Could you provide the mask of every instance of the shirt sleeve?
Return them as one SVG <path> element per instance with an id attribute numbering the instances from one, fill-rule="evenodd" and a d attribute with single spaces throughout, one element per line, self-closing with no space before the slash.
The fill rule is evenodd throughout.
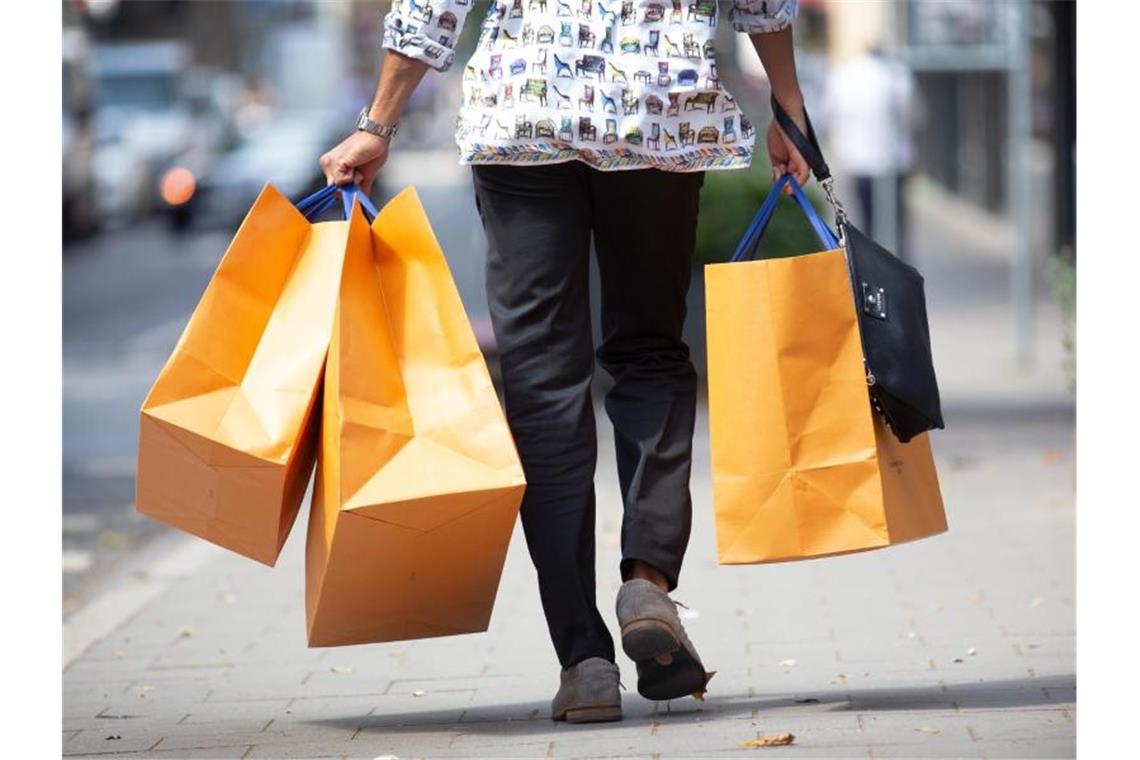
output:
<path id="1" fill-rule="evenodd" d="M 383 47 L 423 62 L 440 71 L 447 71 L 454 61 L 456 44 L 472 2 L 458 0 L 393 0 L 391 8 L 384 18 Z"/>
<path id="2" fill-rule="evenodd" d="M 734 31 L 752 34 L 776 32 L 789 27 L 794 21 L 798 12 L 798 0 L 733 0 L 730 12 L 730 22 Z"/>

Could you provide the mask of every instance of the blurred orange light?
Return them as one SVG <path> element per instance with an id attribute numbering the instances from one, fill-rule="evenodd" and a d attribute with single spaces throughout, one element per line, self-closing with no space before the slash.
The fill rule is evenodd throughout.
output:
<path id="1" fill-rule="evenodd" d="M 164 175 L 161 181 L 160 190 L 161 196 L 165 202 L 172 206 L 182 205 L 188 202 L 194 195 L 196 188 L 196 179 L 189 169 L 182 167 L 175 167 L 168 170 Z"/>

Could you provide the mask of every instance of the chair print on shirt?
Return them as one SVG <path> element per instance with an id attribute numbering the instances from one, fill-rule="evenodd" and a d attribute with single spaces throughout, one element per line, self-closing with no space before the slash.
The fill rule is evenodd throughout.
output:
<path id="1" fill-rule="evenodd" d="M 603 39 L 598 48 L 603 52 L 608 53 L 613 53 L 613 27 L 606 27 L 605 34 Z"/>
<path id="2" fill-rule="evenodd" d="M 585 73 L 588 74 L 592 73 L 595 74 L 599 82 L 603 81 L 606 61 L 603 56 L 586 54 L 575 61 L 575 76 Z"/>
<path id="3" fill-rule="evenodd" d="M 683 122 L 679 124 L 679 138 L 681 147 L 690 146 L 694 144 L 695 140 L 695 134 L 691 127 L 690 122 Z"/>
<path id="4" fill-rule="evenodd" d="M 547 9 L 547 0 L 530 0 L 528 6 L 528 10 L 533 8 L 537 5 L 541 12 L 545 13 Z"/>
<path id="5" fill-rule="evenodd" d="M 716 0 L 695 0 L 695 2 L 690 2 L 688 6 L 687 20 L 698 20 L 703 17 L 707 19 L 710 26 L 715 23 L 716 13 Z"/>
<path id="6" fill-rule="evenodd" d="M 638 96 L 628 89 L 622 89 L 621 101 L 623 108 L 623 115 L 638 114 L 640 107 L 640 101 Z"/>
<path id="7" fill-rule="evenodd" d="M 650 133 L 645 142 L 647 149 L 660 150 L 660 137 L 661 131 L 659 123 L 653 122 L 651 125 Z"/>
<path id="8" fill-rule="evenodd" d="M 568 142 L 572 142 L 573 136 L 572 117 L 568 116 L 563 116 L 561 119 L 561 126 L 558 133 L 558 139 Z"/>
<path id="9" fill-rule="evenodd" d="M 521 18 L 523 15 L 523 5 L 522 0 L 513 0 L 513 2 L 508 17 L 509 19 Z"/>
<path id="10" fill-rule="evenodd" d="M 718 74 L 716 62 L 709 64 L 709 71 L 706 77 L 706 86 L 711 89 L 721 89 L 721 85 Z"/>
<path id="11" fill-rule="evenodd" d="M 699 106 L 705 107 L 706 113 L 713 113 L 718 95 L 716 92 L 701 92 L 701 93 L 687 97 L 684 106 L 685 112 L 690 111 Z"/>
<path id="12" fill-rule="evenodd" d="M 534 139 L 534 131 L 533 124 L 529 120 L 525 114 L 516 114 L 514 139 Z"/>
<path id="13" fill-rule="evenodd" d="M 603 112 L 608 113 L 616 113 L 617 111 L 615 99 L 602 91 L 601 95 L 603 103 Z"/>
<path id="14" fill-rule="evenodd" d="M 595 104 L 595 94 L 593 85 L 584 85 L 582 89 L 582 93 L 578 101 L 578 106 L 580 109 L 584 108 L 593 112 Z"/>
<path id="15" fill-rule="evenodd" d="M 606 119 L 606 131 L 603 137 L 603 144 L 610 144 L 617 141 L 618 137 L 616 126 L 616 119 Z"/>
<path id="16" fill-rule="evenodd" d="M 578 132 L 580 140 L 587 141 L 596 142 L 597 134 L 596 126 L 591 123 L 591 118 L 583 116 L 578 119 Z"/>
<path id="17" fill-rule="evenodd" d="M 561 22 L 560 27 L 559 44 L 564 47 L 572 47 L 574 43 L 572 33 L 572 27 L 570 22 Z"/>
<path id="18" fill-rule="evenodd" d="M 672 40 L 667 33 L 664 37 L 666 48 L 666 57 L 683 57 L 680 47 Z"/>
<path id="19" fill-rule="evenodd" d="M 634 10 L 634 3 L 630 0 L 623 0 L 621 11 L 621 25 L 625 26 L 634 23 L 636 20 L 636 14 Z"/>
<path id="20" fill-rule="evenodd" d="M 667 130 L 663 130 L 663 134 L 665 141 L 665 146 L 664 150 L 667 152 L 677 149 L 677 141 L 675 136 Z"/>
<path id="21" fill-rule="evenodd" d="M 548 48 L 540 48 L 534 60 L 531 64 L 531 73 L 541 73 L 546 74 L 547 66 Z"/>
<path id="22" fill-rule="evenodd" d="M 539 78 L 528 78 L 520 91 L 520 99 L 529 102 L 534 99 L 538 100 L 541 106 L 547 106 L 547 80 Z"/>
<path id="23" fill-rule="evenodd" d="M 730 116 L 724 118 L 724 129 L 722 142 L 726 144 L 736 143 L 736 137 L 734 129 L 734 117 Z"/>
<path id="24" fill-rule="evenodd" d="M 679 97 L 680 93 L 675 92 L 671 92 L 667 94 L 669 102 L 666 112 L 666 117 L 676 117 L 679 113 Z"/>
<path id="25" fill-rule="evenodd" d="M 654 29 L 649 31 L 648 38 L 648 42 L 644 45 L 643 50 L 644 54 L 648 55 L 657 56 L 660 36 L 660 30 Z"/>
<path id="26" fill-rule="evenodd" d="M 562 92 L 557 86 L 552 84 L 551 87 L 557 96 L 558 97 L 557 106 L 558 109 L 571 109 L 570 95 Z"/>
<path id="27" fill-rule="evenodd" d="M 425 23 L 429 23 L 433 14 L 433 9 L 430 2 L 417 3 L 416 0 L 408 0 L 409 4 L 409 14 Z"/>
<path id="28" fill-rule="evenodd" d="M 611 82 L 628 82 L 625 70 L 617 67 L 611 62 L 607 62 L 611 73 Z"/>
<path id="29" fill-rule="evenodd" d="M 585 48 L 583 47 L 594 48 L 596 45 L 596 35 L 588 24 L 579 24 L 578 37 L 578 48 Z"/>
<path id="30" fill-rule="evenodd" d="M 560 59 L 558 55 L 554 54 L 553 58 L 555 63 L 556 71 L 555 78 L 565 76 L 573 79 L 575 76 L 569 63 Z"/>
<path id="31" fill-rule="evenodd" d="M 553 120 L 549 119 L 542 119 L 535 123 L 535 137 L 538 138 L 553 139 L 555 136 L 555 126 Z"/>
<path id="32" fill-rule="evenodd" d="M 701 46 L 695 42 L 693 33 L 689 32 L 683 33 L 682 44 L 684 57 L 697 59 L 702 57 Z"/>
<path id="33" fill-rule="evenodd" d="M 609 24 L 613 24 L 617 19 L 617 13 L 607 8 L 599 1 L 598 6 L 603 21 Z M 609 21 L 605 20 L 607 16 L 609 16 Z"/>
<path id="34" fill-rule="evenodd" d="M 563 16 L 572 17 L 574 14 L 569 4 L 564 0 L 557 0 L 558 9 L 557 14 L 559 16 Z"/>
<path id="35" fill-rule="evenodd" d="M 672 8 L 669 20 L 671 24 L 681 24 L 683 15 L 682 8 L 682 0 L 672 0 Z"/>

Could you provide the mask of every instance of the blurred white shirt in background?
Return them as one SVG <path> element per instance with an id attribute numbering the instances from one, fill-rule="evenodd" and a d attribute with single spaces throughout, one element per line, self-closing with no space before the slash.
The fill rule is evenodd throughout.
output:
<path id="1" fill-rule="evenodd" d="M 850 174 L 868 176 L 906 173 L 914 163 L 913 131 L 919 117 L 913 78 L 905 65 L 875 53 L 866 53 L 851 61 L 837 66 L 828 77 L 823 98 L 823 119 L 829 135 L 830 158 Z"/>

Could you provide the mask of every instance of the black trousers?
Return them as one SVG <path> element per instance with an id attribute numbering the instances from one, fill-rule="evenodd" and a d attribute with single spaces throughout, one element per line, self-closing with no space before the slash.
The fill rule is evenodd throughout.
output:
<path id="1" fill-rule="evenodd" d="M 613 424 L 623 508 L 620 574 L 628 580 L 632 560 L 641 560 L 663 572 L 672 590 L 676 585 L 691 528 L 690 468 L 696 401 L 696 375 L 682 336 L 703 173 L 673 173 L 651 169 L 602 172 L 576 161 L 550 165 L 476 165 L 473 169 L 476 201 L 489 244 L 485 283 L 503 376 L 505 409 L 528 483 L 521 509 L 521 518 L 552 640 L 563 668 L 593 656 L 614 660 L 614 644 L 595 603 L 595 473 L 597 449 L 594 413 L 590 392 L 594 363 L 589 296 L 589 255 L 593 239 L 601 283 L 601 342 L 595 358 L 614 380 L 604 406 Z"/>

